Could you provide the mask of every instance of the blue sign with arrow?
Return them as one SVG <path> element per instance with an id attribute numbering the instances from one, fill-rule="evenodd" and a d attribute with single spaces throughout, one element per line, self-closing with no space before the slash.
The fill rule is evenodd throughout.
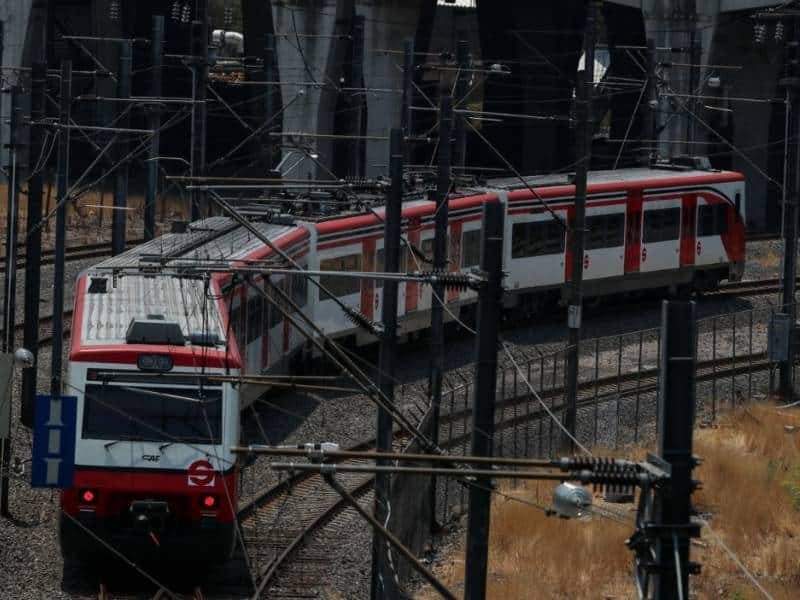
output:
<path id="1" fill-rule="evenodd" d="M 43 395 L 36 397 L 33 439 L 33 453 L 31 487 L 68 488 L 73 486 L 77 409 L 77 397 L 56 397 Z"/>

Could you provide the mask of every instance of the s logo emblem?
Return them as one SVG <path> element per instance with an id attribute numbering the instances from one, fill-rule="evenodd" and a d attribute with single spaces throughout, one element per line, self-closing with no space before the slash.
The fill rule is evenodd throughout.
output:
<path id="1" fill-rule="evenodd" d="M 215 474 L 212 466 L 210 462 L 206 460 L 199 460 L 192 463 L 189 467 L 187 473 L 187 478 L 188 486 L 193 487 L 207 487 L 215 485 Z"/>

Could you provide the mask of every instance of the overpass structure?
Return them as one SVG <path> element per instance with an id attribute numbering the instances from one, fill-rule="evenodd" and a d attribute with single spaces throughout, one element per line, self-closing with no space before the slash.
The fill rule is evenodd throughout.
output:
<path id="1" fill-rule="evenodd" d="M 403 40 L 415 39 L 415 105 L 436 104 L 439 87 L 451 77 L 446 66 L 459 40 L 468 40 L 473 62 L 479 66 L 501 65 L 504 75 L 471 74 L 469 107 L 483 111 L 557 117 L 547 121 L 505 119 L 479 122 L 482 134 L 522 172 L 566 171 L 575 160 L 570 122 L 575 73 L 582 53 L 585 1 L 525 2 L 510 0 L 222 0 L 212 3 L 212 29 L 222 28 L 222 17 L 213 13 L 216 5 L 234 8 L 244 40 L 244 56 L 253 63 L 243 76 L 254 84 L 247 90 L 228 90 L 253 122 L 273 118 L 277 128 L 263 143 L 277 143 L 291 176 L 373 176 L 386 172 L 389 128 L 399 125 Z M 707 154 L 716 167 L 740 169 L 748 175 L 751 225 L 760 229 L 776 223 L 783 170 L 784 107 L 778 81 L 783 69 L 783 54 L 773 42 L 758 47 L 753 37 L 753 13 L 780 3 L 750 0 L 608 0 L 603 3 L 599 40 L 606 69 L 598 85 L 596 167 L 624 165 L 640 159 L 643 146 L 655 145 L 661 155 Z M 43 33 L 30 26 L 31 0 L 1 0 L 3 85 L 25 81 L 25 72 L 12 68 L 27 65 L 47 38 L 47 58 L 53 68 L 67 55 L 78 63 L 116 65 L 118 46 L 87 41 L 82 49 L 61 39 L 62 34 L 148 37 L 152 13 L 167 16 L 167 54 L 186 54 L 188 45 L 187 27 L 171 20 L 172 2 L 153 0 L 121 1 L 121 19 L 111 19 L 107 0 L 50 1 L 49 20 Z M 648 40 L 654 41 L 660 85 L 654 143 L 644 137 L 651 104 L 644 97 Z M 468 164 L 475 167 L 499 167 L 495 152 L 474 135 L 468 139 Z M 210 151 L 246 134 L 225 121 L 222 126 L 209 125 Z M 414 132 L 422 135 L 435 129 L 435 117 L 414 112 Z M 186 80 L 179 64 L 173 64 L 172 95 L 186 95 Z M 420 142 L 415 149 L 416 162 L 429 162 L 433 147 Z M 101 122 L 114 116 L 100 105 L 89 118 Z M 180 154 L 183 139 L 163 141 L 173 154 Z M 275 36 L 275 53 L 265 52 L 266 35 Z M 146 89 L 146 78 L 136 76 L 133 88 Z M 8 117 L 8 98 L 1 99 L 3 119 Z M 764 102 L 743 102 L 736 98 L 761 98 Z M 112 95 L 111 81 L 104 81 L 105 93 Z M 276 165 L 256 164 L 257 170 Z"/>

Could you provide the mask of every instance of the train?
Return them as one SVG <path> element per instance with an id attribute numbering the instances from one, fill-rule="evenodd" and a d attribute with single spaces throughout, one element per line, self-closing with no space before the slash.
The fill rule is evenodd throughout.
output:
<path id="1" fill-rule="evenodd" d="M 383 207 L 378 204 L 294 214 L 249 216 L 259 236 L 230 217 L 212 216 L 152 240 L 86 270 L 78 277 L 65 392 L 78 398 L 74 486 L 61 492 L 61 548 L 65 556 L 90 556 L 101 545 L 110 545 L 129 559 L 223 561 L 235 546 L 240 460 L 230 450 L 240 439 L 240 412 L 269 390 L 262 382 L 249 382 L 241 376 L 289 373 L 295 359 L 309 351 L 307 340 L 290 324 L 283 311 L 304 310 L 328 337 L 368 344 L 375 338 L 342 312 L 342 302 L 372 319 L 381 313 L 383 286 L 379 280 L 336 277 L 342 271 L 374 272 L 383 270 Z M 632 293 L 650 289 L 707 290 L 742 277 L 745 263 L 745 180 L 741 173 L 672 165 L 590 172 L 586 208 L 586 247 L 583 260 L 585 297 Z M 575 215 L 574 176 L 567 174 L 490 181 L 456 190 L 448 196 L 448 271 L 461 274 L 479 267 L 483 203 L 500 201 L 505 215 L 504 268 L 504 311 L 529 314 L 546 305 L 564 300 L 572 266 L 570 231 Z M 409 195 L 402 204 L 402 230 L 407 243 L 400 270 L 426 270 L 416 262 L 432 255 L 436 203 L 423 194 Z M 204 277 L 178 268 L 191 262 L 215 261 L 232 265 L 265 264 L 277 257 L 263 236 L 301 267 L 315 272 L 329 295 L 309 283 L 309 276 L 240 276 L 221 267 Z M 411 337 L 430 327 L 431 287 L 407 280 L 399 285 L 399 333 Z M 445 292 L 449 318 L 468 318 L 477 301 L 474 290 L 450 288 Z M 157 255 L 160 269 L 146 268 Z"/>

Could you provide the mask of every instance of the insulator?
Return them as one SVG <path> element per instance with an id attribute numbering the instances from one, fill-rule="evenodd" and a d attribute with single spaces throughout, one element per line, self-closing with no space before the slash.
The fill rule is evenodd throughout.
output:
<path id="1" fill-rule="evenodd" d="M 189 2 L 186 2 L 183 7 L 181 17 L 181 23 L 188 24 L 191 18 L 191 6 Z"/>
<path id="2" fill-rule="evenodd" d="M 767 28 L 766 24 L 762 23 L 757 23 L 754 27 L 755 43 L 761 45 L 766 42 Z"/>
<path id="3" fill-rule="evenodd" d="M 119 21 L 121 16 L 121 11 L 120 0 L 109 0 L 108 7 L 109 20 L 113 21 Z"/>
<path id="4" fill-rule="evenodd" d="M 224 24 L 226 29 L 231 27 L 233 20 L 233 8 L 227 5 L 224 8 Z"/>
<path id="5" fill-rule="evenodd" d="M 363 328 L 379 338 L 383 335 L 384 331 L 383 325 L 375 322 L 370 319 L 363 313 L 349 306 L 344 307 L 345 316 L 357 326 Z"/>
<path id="6" fill-rule="evenodd" d="M 444 287 L 450 289 L 455 289 L 461 291 L 465 291 L 471 289 L 476 289 L 480 287 L 481 279 L 472 274 L 453 273 L 438 271 L 433 271 L 425 274 L 430 278 L 432 283 L 435 282 L 440 284 Z"/>
<path id="7" fill-rule="evenodd" d="M 181 14 L 182 8 L 180 0 L 174 0 L 172 7 L 171 17 L 172 21 L 177 22 L 181 19 Z"/>
<path id="8" fill-rule="evenodd" d="M 777 43 L 783 41 L 785 32 L 785 26 L 780 20 L 775 27 L 774 38 Z"/>

